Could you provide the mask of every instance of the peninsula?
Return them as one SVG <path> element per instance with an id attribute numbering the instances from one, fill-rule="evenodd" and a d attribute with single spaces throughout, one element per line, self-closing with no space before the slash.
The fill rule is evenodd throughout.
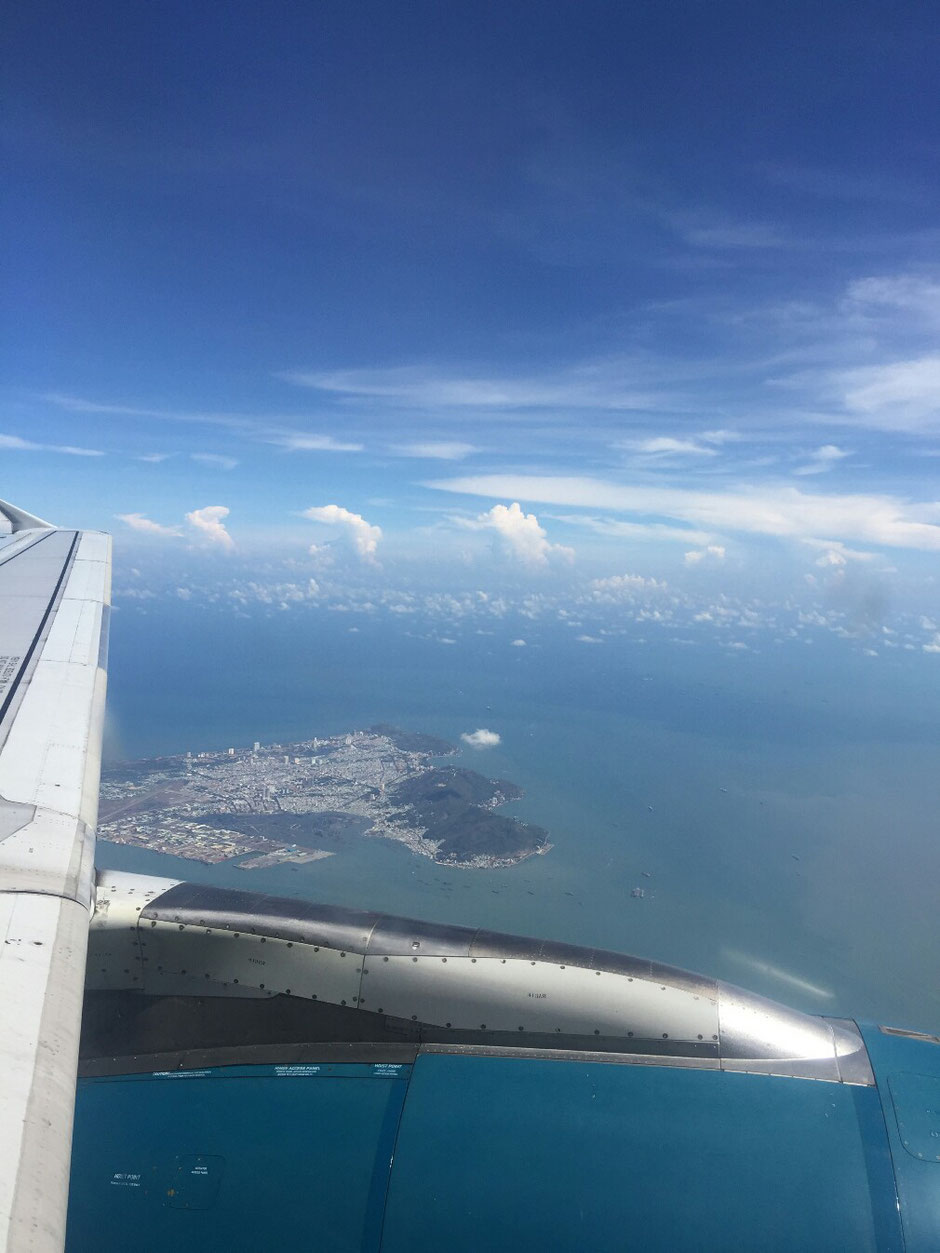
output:
<path id="1" fill-rule="evenodd" d="M 457 753 L 448 741 L 382 724 L 364 731 L 288 744 L 274 744 L 157 758 L 116 765 L 102 773 L 98 834 L 103 840 L 139 846 L 208 863 L 232 861 L 245 870 L 287 862 L 308 862 L 336 853 L 348 840 L 364 837 L 393 839 L 441 864 L 474 868 L 509 866 L 551 847 L 546 830 L 493 812 L 504 803 L 520 799 L 523 791 L 507 780 L 489 779 L 471 770 L 442 765 L 436 760 Z"/>

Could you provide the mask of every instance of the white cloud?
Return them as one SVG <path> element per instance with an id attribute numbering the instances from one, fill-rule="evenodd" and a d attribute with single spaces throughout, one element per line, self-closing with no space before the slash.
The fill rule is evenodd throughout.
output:
<path id="1" fill-rule="evenodd" d="M 569 370 L 534 378 L 517 378 L 450 376 L 420 367 L 402 367 L 384 370 L 369 369 L 327 372 L 293 372 L 280 375 L 287 382 L 336 395 L 382 400 L 398 406 L 449 409 L 467 407 L 483 410 L 514 410 L 532 408 L 641 409 L 647 412 L 662 408 L 661 396 L 654 387 L 641 392 L 636 389 L 638 367 L 632 361 L 588 361 Z"/>
<path id="2" fill-rule="evenodd" d="M 632 599 L 639 595 L 660 594 L 666 592 L 668 584 L 664 581 L 633 574 L 623 574 L 590 580 L 590 586 L 593 596 L 602 599 Z"/>
<path id="3" fill-rule="evenodd" d="M 710 249 L 774 249 L 786 246 L 789 242 L 775 225 L 769 223 L 710 215 L 706 212 L 697 210 L 689 213 L 679 213 L 671 215 L 671 223 L 690 245 Z"/>
<path id="4" fill-rule="evenodd" d="M 341 441 L 329 435 L 318 434 L 284 433 L 269 438 L 268 442 L 290 451 L 362 452 L 364 447 L 362 443 Z"/>
<path id="5" fill-rule="evenodd" d="M 892 317 L 899 311 L 916 315 L 928 322 L 940 322 L 940 283 L 932 279 L 908 274 L 870 277 L 850 283 L 847 292 L 847 300 L 852 304 L 889 310 Z"/>
<path id="6" fill-rule="evenodd" d="M 708 545 L 705 549 L 689 551 L 684 554 L 684 561 L 686 565 L 697 565 L 703 562 L 723 562 L 726 555 L 725 547 L 718 545 Z"/>
<path id="7" fill-rule="evenodd" d="M 925 433 L 940 431 L 940 354 L 844 371 L 834 377 L 842 393 L 842 403 L 859 423 L 880 429 Z"/>
<path id="8" fill-rule="evenodd" d="M 230 513 L 229 508 L 221 505 L 212 505 L 186 513 L 186 521 L 210 544 L 230 550 L 235 547 L 234 541 L 224 525 L 224 520 Z"/>
<path id="9" fill-rule="evenodd" d="M 501 738 L 499 734 L 485 728 L 480 728 L 471 733 L 462 733 L 460 739 L 469 746 L 475 749 L 479 749 L 496 746 L 501 742 Z"/>
<path id="10" fill-rule="evenodd" d="M 535 567 L 548 566 L 550 558 L 559 557 L 569 560 L 573 558 L 573 550 L 564 546 L 550 543 L 544 530 L 539 523 L 535 514 L 525 514 L 517 501 L 507 506 L 498 504 L 473 520 L 463 519 L 460 524 L 471 529 L 490 530 L 494 532 L 498 545 L 502 552 L 527 565 Z"/>
<path id="11" fill-rule="evenodd" d="M 117 519 L 123 522 L 132 529 L 140 532 L 167 537 L 179 537 L 182 533 L 179 527 L 167 526 L 153 521 L 138 512 L 125 514 L 115 515 Z"/>
<path id="12" fill-rule="evenodd" d="M 719 531 L 743 532 L 801 539 L 827 534 L 840 539 L 928 551 L 940 551 L 940 506 L 937 502 L 915 503 L 887 495 L 809 494 L 789 485 L 746 486 L 733 491 L 706 491 L 669 487 L 631 486 L 595 478 L 509 474 L 494 474 L 433 481 L 428 486 L 469 495 L 496 497 L 508 496 L 550 504 L 609 510 L 668 518 Z"/>
<path id="13" fill-rule="evenodd" d="M 321 589 L 314 579 L 310 579 L 306 585 L 278 580 L 268 581 L 248 580 L 236 583 L 227 593 L 228 597 L 242 607 L 252 602 L 283 610 L 318 599 Z"/>
<path id="14" fill-rule="evenodd" d="M 519 638 L 511 641 L 511 646 L 516 647 L 527 647 L 527 642 L 523 639 Z"/>
<path id="15" fill-rule="evenodd" d="M 103 403 L 72 395 L 54 392 L 40 394 L 40 400 L 71 412 L 107 415 L 217 426 L 239 431 L 248 435 L 271 434 L 271 422 L 237 414 L 181 410 L 165 410 L 133 405 Z"/>
<path id="16" fill-rule="evenodd" d="M 147 463 L 158 464 L 170 458 L 174 454 L 164 453 L 151 453 L 149 454 L 141 454 L 134 459 Z"/>
<path id="17" fill-rule="evenodd" d="M 663 540 L 705 546 L 711 541 L 712 536 L 707 532 L 661 523 L 640 523 L 576 514 L 549 514 L 548 517 L 566 524 L 581 527 L 602 535 L 641 541 L 649 540 L 654 541 Z"/>
<path id="18" fill-rule="evenodd" d="M 815 563 L 820 568 L 832 567 L 841 568 L 847 565 L 849 561 L 865 562 L 873 560 L 877 554 L 871 552 L 853 549 L 838 540 L 807 538 L 802 541 L 807 546 L 823 551 Z"/>
<path id="19" fill-rule="evenodd" d="M 233 413 L 186 410 L 166 410 L 122 404 L 106 404 L 67 394 L 53 392 L 40 395 L 41 400 L 72 412 L 153 419 L 199 425 L 222 426 L 251 438 L 288 449 L 320 451 L 362 451 L 362 444 L 339 441 L 328 435 L 306 434 L 291 429 L 286 425 L 293 419 L 279 415 L 249 415 Z"/>
<path id="20" fill-rule="evenodd" d="M 638 452 L 651 455 L 683 455 L 716 456 L 716 449 L 709 447 L 705 447 L 693 440 L 670 437 L 654 437 L 625 442 L 619 446 L 632 448 Z"/>
<path id="21" fill-rule="evenodd" d="M 370 524 L 360 515 L 334 504 L 324 506 L 312 507 L 303 511 L 303 516 L 313 521 L 342 528 L 348 537 L 356 554 L 365 562 L 374 563 L 378 545 L 383 536 L 380 527 Z M 318 546 L 312 546 L 312 553 Z"/>
<path id="22" fill-rule="evenodd" d="M 44 401 L 73 412 L 96 413 L 111 415 L 120 415 L 170 419 L 187 421 L 198 420 L 212 416 L 195 413 L 179 413 L 127 405 L 102 403 L 63 393 L 51 392 L 42 394 L 40 398 Z"/>
<path id="23" fill-rule="evenodd" d="M 207 466 L 227 470 L 233 469 L 239 464 L 237 459 L 223 454 L 201 453 L 193 453 L 190 456 L 193 461 Z"/>
<path id="24" fill-rule="evenodd" d="M 827 471 L 840 461 L 852 455 L 850 452 L 844 450 L 833 444 L 826 444 L 814 450 L 809 456 L 808 463 L 796 469 L 794 473 L 798 475 L 809 475 L 821 473 Z"/>
<path id="25" fill-rule="evenodd" d="M 603 639 L 586 634 L 581 634 L 576 637 L 577 642 L 581 642 L 586 644 L 599 645 L 604 643 Z"/>
<path id="26" fill-rule="evenodd" d="M 398 455 L 409 457 L 445 460 L 460 460 L 478 450 L 474 445 L 458 441 L 428 441 L 394 445 L 391 450 Z"/>
<path id="27" fill-rule="evenodd" d="M 837 548 L 830 548 L 819 557 L 814 564 L 821 568 L 842 568 L 847 564 L 847 560 L 844 554 Z"/>
<path id="28" fill-rule="evenodd" d="M 24 451 L 37 451 L 87 457 L 99 457 L 104 455 L 103 451 L 67 445 L 56 445 L 39 443 L 23 439 L 17 436 L 0 434 L 0 448 L 9 450 Z"/>
<path id="29" fill-rule="evenodd" d="M 717 429 L 703 432 L 698 437 L 705 442 L 720 445 L 725 443 L 739 441 L 742 437 L 739 432 L 726 429 Z"/>

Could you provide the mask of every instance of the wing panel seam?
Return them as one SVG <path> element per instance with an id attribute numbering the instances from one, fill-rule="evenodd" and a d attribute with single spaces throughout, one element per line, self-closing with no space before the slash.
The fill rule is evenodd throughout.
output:
<path id="1" fill-rule="evenodd" d="M 35 634 L 24 656 L 16 675 L 0 705 L 0 745 L 1 749 L 9 734 L 10 724 L 3 726 L 11 707 L 19 696 L 24 685 L 24 679 L 34 663 L 38 646 L 44 638 L 52 613 L 59 603 L 64 585 L 72 566 L 80 534 L 75 533 L 58 579 Z"/>

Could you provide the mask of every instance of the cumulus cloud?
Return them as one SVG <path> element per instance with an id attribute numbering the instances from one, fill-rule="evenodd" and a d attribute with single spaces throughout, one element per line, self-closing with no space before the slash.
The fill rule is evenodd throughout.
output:
<path id="1" fill-rule="evenodd" d="M 349 540 L 353 549 L 363 562 L 375 563 L 378 545 L 383 535 L 380 527 L 368 523 L 362 516 L 335 504 L 324 505 L 304 510 L 302 515 L 310 520 L 331 526 L 341 528 Z M 315 551 L 318 546 L 312 546 L 311 551 Z"/>
<path id="2" fill-rule="evenodd" d="M 706 562 L 723 562 L 726 555 L 725 547 L 718 545 L 708 545 L 705 549 L 689 551 L 684 554 L 684 563 L 689 566 L 696 565 Z"/>
<path id="3" fill-rule="evenodd" d="M 506 506 L 499 503 L 473 520 L 463 520 L 461 524 L 472 529 L 487 530 L 494 532 L 496 545 L 501 552 L 530 567 L 546 567 L 552 558 L 572 559 L 574 554 L 572 549 L 548 541 L 546 532 L 534 514 L 526 514 L 517 501 Z"/>
<path id="4" fill-rule="evenodd" d="M 525 647 L 528 645 L 525 639 L 518 638 L 511 641 L 511 646 L 516 647 Z"/>
<path id="5" fill-rule="evenodd" d="M 211 505 L 186 513 L 186 520 L 208 544 L 230 550 L 235 547 L 234 541 L 225 526 L 224 521 L 230 513 L 229 508 L 221 505 Z"/>
<path id="6" fill-rule="evenodd" d="M 123 522 L 132 529 L 140 532 L 167 537 L 179 537 L 182 533 L 179 527 L 164 525 L 151 520 L 141 513 L 115 514 L 117 519 Z"/>
<path id="7" fill-rule="evenodd" d="M 221 454 L 205 453 L 194 453 L 190 455 L 192 461 L 214 468 L 229 470 L 233 469 L 240 463 L 233 457 Z"/>
<path id="8" fill-rule="evenodd" d="M 394 445 L 392 451 L 399 455 L 408 457 L 445 460 L 459 460 L 477 451 L 474 445 L 458 441 L 428 441 Z"/>
<path id="9" fill-rule="evenodd" d="M 228 549 L 234 549 L 234 541 L 224 526 L 224 520 L 229 514 L 230 510 L 226 506 L 214 505 L 195 510 L 186 514 L 185 519 L 199 536 L 208 544 Z M 183 533 L 181 527 L 166 525 L 156 522 L 138 512 L 114 515 L 133 530 L 150 535 L 165 537 L 180 537 Z"/>
<path id="10" fill-rule="evenodd" d="M 429 486 L 448 491 L 491 497 L 508 495 L 550 504 L 609 510 L 669 518 L 719 531 L 746 532 L 799 539 L 822 535 L 901 548 L 940 552 L 940 509 L 936 502 L 915 503 L 891 495 L 853 494 L 812 494 L 788 485 L 747 486 L 735 491 L 704 491 L 675 487 L 628 485 L 591 477 L 493 474 L 434 481 Z"/>
<path id="11" fill-rule="evenodd" d="M 14 451 L 37 451 L 87 457 L 99 457 L 104 455 L 103 451 L 67 445 L 59 445 L 39 443 L 24 439 L 20 437 L 6 434 L 0 434 L 0 448 Z"/>
<path id="12" fill-rule="evenodd" d="M 475 749 L 481 749 L 498 745 L 501 741 L 500 734 L 485 728 L 480 728 L 471 733 L 463 733 L 460 738 L 465 743 L 469 746 Z"/>
<path id="13" fill-rule="evenodd" d="M 315 579 L 309 579 L 306 584 L 276 580 L 263 582 L 249 579 L 237 582 L 227 593 L 229 598 L 237 605 L 243 608 L 252 602 L 285 611 L 294 606 L 318 600 L 321 590 Z"/>

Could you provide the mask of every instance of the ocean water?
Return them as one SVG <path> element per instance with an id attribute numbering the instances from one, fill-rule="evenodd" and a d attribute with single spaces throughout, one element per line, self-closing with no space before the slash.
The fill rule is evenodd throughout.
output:
<path id="1" fill-rule="evenodd" d="M 755 637 L 752 652 L 730 651 L 705 635 L 692 645 L 667 638 L 615 636 L 587 645 L 562 625 L 526 625 L 526 647 L 511 647 L 519 622 L 489 634 L 449 631 L 450 645 L 421 636 L 421 624 L 372 619 L 320 612 L 235 619 L 184 605 L 155 613 L 119 612 L 113 627 L 106 754 L 113 760 L 332 734 L 385 721 L 458 741 L 461 733 L 487 726 L 502 736 L 498 748 L 462 751 L 460 763 L 525 787 L 525 799 L 502 810 L 550 829 L 552 852 L 503 870 L 458 870 L 436 866 L 393 843 L 368 838 L 312 865 L 252 871 L 197 863 L 99 842 L 99 865 L 555 938 L 638 953 L 730 980 L 800 1008 L 934 1030 L 940 1028 L 940 838 L 939 659 L 900 650 L 874 659 L 846 641 L 821 637 L 811 646 Z"/>

